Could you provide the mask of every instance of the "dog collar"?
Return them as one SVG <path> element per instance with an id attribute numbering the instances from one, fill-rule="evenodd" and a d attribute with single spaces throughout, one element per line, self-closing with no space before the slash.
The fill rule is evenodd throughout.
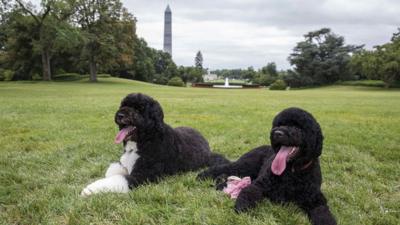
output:
<path id="1" fill-rule="evenodd" d="M 311 166 L 311 165 L 313 162 L 313 160 L 310 160 L 309 162 L 304 165 L 304 166 L 300 168 L 300 170 L 304 170 Z M 292 172 L 295 172 L 296 171 L 294 167 L 292 167 Z"/>

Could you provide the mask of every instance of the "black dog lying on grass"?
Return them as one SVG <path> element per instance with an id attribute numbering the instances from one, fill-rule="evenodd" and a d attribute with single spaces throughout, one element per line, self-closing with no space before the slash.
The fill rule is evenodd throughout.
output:
<path id="1" fill-rule="evenodd" d="M 271 142 L 271 146 L 261 146 L 252 150 L 241 157 L 235 162 L 228 164 L 216 166 L 210 168 L 199 174 L 198 179 L 212 178 L 218 180 L 223 180 L 223 182 L 217 185 L 217 189 L 222 189 L 226 184 L 226 178 L 231 175 L 241 177 L 250 176 L 253 182 L 241 191 L 235 203 L 235 210 L 238 212 L 246 211 L 256 206 L 256 203 L 265 198 L 277 203 L 293 202 L 306 212 L 313 225 L 334 225 L 336 222 L 328 207 L 326 200 L 320 189 L 322 180 L 318 156 L 322 154 L 323 136 L 319 125 L 310 113 L 298 108 L 290 108 L 281 112 L 274 118 L 273 125 L 270 135 Z"/>
<path id="2" fill-rule="evenodd" d="M 96 181 L 84 188 L 80 195 L 85 196 L 101 192 L 117 192 L 126 193 L 130 189 L 146 182 L 154 182 L 167 175 L 172 175 L 181 172 L 196 170 L 208 166 L 229 163 L 229 161 L 220 155 L 211 152 L 207 140 L 197 131 L 188 127 L 182 127 L 172 128 L 163 121 L 164 116 L 162 109 L 158 102 L 148 96 L 140 94 L 130 94 L 123 99 L 119 109 L 115 115 L 115 121 L 120 130 L 116 137 L 115 142 L 119 143 L 123 142 L 124 148 L 124 152 L 120 159 L 120 162 L 112 163 L 109 167 L 104 178 Z"/>

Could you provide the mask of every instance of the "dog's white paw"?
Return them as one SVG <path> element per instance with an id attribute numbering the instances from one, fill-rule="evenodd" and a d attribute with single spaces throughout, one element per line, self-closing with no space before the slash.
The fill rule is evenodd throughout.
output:
<path id="1" fill-rule="evenodd" d="M 91 196 L 89 195 L 105 192 L 126 193 L 130 190 L 129 189 L 128 182 L 124 176 L 120 175 L 116 175 L 98 180 L 90 184 L 83 189 L 80 196 L 84 197 Z"/>
<path id="2" fill-rule="evenodd" d="M 86 197 L 91 195 L 92 193 L 89 187 L 88 186 L 86 187 L 82 190 L 80 194 L 82 197 Z"/>
<path id="3" fill-rule="evenodd" d="M 127 169 L 120 164 L 121 163 L 116 162 L 115 163 L 111 163 L 107 170 L 105 174 L 105 177 L 110 177 L 116 175 L 128 175 L 128 173 Z"/>

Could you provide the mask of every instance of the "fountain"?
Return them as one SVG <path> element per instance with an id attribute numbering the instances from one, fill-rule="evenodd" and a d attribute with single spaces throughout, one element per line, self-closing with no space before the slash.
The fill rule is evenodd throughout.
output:
<path id="1" fill-rule="evenodd" d="M 214 88 L 229 88 L 233 89 L 234 88 L 242 88 L 242 85 L 230 85 L 229 82 L 228 78 L 226 76 L 224 85 L 213 85 Z"/>
<path id="2" fill-rule="evenodd" d="M 226 77 L 224 80 L 225 80 L 224 84 L 221 84 L 221 82 L 217 82 L 214 80 L 218 77 L 217 76 L 216 74 L 209 74 L 207 75 L 203 75 L 204 80 L 208 81 L 209 82 L 201 83 L 192 83 L 192 87 L 203 88 L 213 88 L 232 89 L 239 89 L 244 88 L 242 89 L 255 88 L 261 88 L 261 86 L 257 84 L 246 84 L 246 83 L 234 85 L 230 85 L 229 82 L 229 78 Z M 212 75 L 213 75 L 213 77 L 209 76 Z"/>
<path id="3" fill-rule="evenodd" d="M 229 86 L 229 82 L 227 77 L 225 78 L 225 82 L 224 86 L 227 87 Z"/>

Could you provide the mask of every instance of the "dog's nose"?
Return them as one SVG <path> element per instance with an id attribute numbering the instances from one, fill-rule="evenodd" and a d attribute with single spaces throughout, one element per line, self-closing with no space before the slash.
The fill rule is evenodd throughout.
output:
<path id="1" fill-rule="evenodd" d="M 274 136 L 278 138 L 283 137 L 284 136 L 284 132 L 279 130 L 275 130 L 277 131 L 274 131 Z"/>
<path id="2" fill-rule="evenodd" d="M 117 119 L 119 120 L 123 119 L 124 115 L 124 114 L 120 112 L 118 113 L 117 114 Z"/>

